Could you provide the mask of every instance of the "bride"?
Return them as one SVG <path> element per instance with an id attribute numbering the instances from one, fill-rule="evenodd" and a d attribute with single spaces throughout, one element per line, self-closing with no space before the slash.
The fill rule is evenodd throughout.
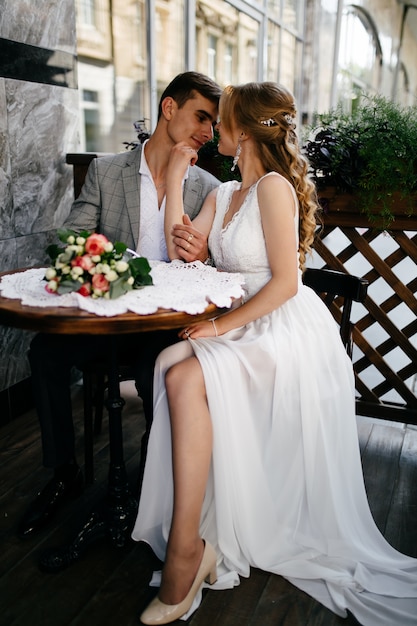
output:
<path id="1" fill-rule="evenodd" d="M 210 252 L 217 269 L 245 275 L 245 301 L 216 319 L 190 325 L 179 334 L 185 340 L 166 349 L 156 362 L 154 386 L 154 414 L 139 510 L 133 534 L 135 540 L 148 542 L 164 564 L 159 593 L 140 617 L 144 624 L 165 624 L 188 615 L 199 606 L 205 579 L 217 590 L 234 586 L 255 567 L 281 575 L 342 617 L 350 610 L 362 625 L 417 624 L 417 561 L 396 551 L 386 542 L 373 521 L 365 493 L 356 428 L 353 368 L 340 340 L 337 325 L 319 297 L 301 282 L 302 271 L 313 240 L 316 223 L 315 190 L 307 175 L 307 164 L 300 152 L 295 132 L 295 104 L 289 91 L 274 83 L 253 83 L 225 89 L 220 101 L 219 153 L 234 156 L 234 166 L 238 165 L 242 180 L 225 183 L 211 193 L 192 225 L 209 236 Z M 198 154 L 182 141 L 172 148 L 182 156 L 168 172 L 165 230 L 170 259 L 178 258 L 177 240 L 172 235 L 174 225 L 189 224 L 183 213 L 181 182 L 188 167 L 196 162 Z"/>

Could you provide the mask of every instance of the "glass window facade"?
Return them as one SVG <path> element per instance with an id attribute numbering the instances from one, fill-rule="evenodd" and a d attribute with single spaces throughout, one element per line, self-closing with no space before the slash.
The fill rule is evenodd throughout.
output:
<path id="1" fill-rule="evenodd" d="M 358 5 L 342 0 L 77 0 L 78 77 L 81 108 L 85 114 L 80 131 L 80 150 L 90 149 L 101 152 L 114 152 L 124 149 L 124 143 L 137 140 L 133 122 L 143 120 L 150 131 L 156 126 L 158 99 L 167 84 L 178 73 L 187 70 L 197 70 L 209 75 L 223 87 L 230 84 L 267 80 L 281 82 L 294 93 L 299 111 L 299 123 L 311 123 L 315 112 L 324 112 L 341 101 L 347 111 L 355 106 L 362 91 L 392 95 L 405 104 L 415 103 L 417 96 L 417 72 L 416 67 L 417 37 L 413 40 L 405 27 L 400 56 L 398 38 L 401 22 L 401 9 L 395 0 L 384 0 L 396 7 L 396 20 L 390 20 L 387 13 L 379 10 L 379 0 L 365 0 Z M 87 91 L 97 93 L 97 102 L 87 104 Z"/>
<path id="2" fill-rule="evenodd" d="M 342 103 L 345 110 L 350 111 L 358 105 L 362 93 L 377 93 L 380 85 L 381 74 L 380 70 L 382 63 L 382 53 L 376 30 L 370 18 L 361 10 L 355 7 L 348 7 L 342 15 L 338 64 L 339 64 L 337 82 L 338 101 Z"/>
<path id="3" fill-rule="evenodd" d="M 77 32 L 78 42 L 80 105 L 84 113 L 84 126 L 80 132 L 80 148 L 102 152 L 122 150 L 124 142 L 136 140 L 133 121 L 144 119 L 150 131 L 155 127 L 159 97 L 168 82 L 178 73 L 190 69 L 206 73 L 221 85 L 260 80 L 282 81 L 298 96 L 301 83 L 303 34 L 303 20 L 305 0 L 264 0 L 260 1 L 224 0 L 77 0 Z M 98 106 L 87 106 L 87 91 L 96 93 Z"/>

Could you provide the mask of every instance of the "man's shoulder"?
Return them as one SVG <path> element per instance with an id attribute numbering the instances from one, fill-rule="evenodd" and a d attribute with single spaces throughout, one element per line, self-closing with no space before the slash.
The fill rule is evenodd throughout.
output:
<path id="1" fill-rule="evenodd" d="M 198 181 L 205 186 L 208 186 L 213 188 L 219 186 L 221 181 L 209 172 L 202 168 L 197 165 L 189 168 L 189 177 L 190 182 Z"/>
<path id="2" fill-rule="evenodd" d="M 136 163 L 140 161 L 141 151 L 142 147 L 138 145 L 138 147 L 132 150 L 126 150 L 126 152 L 122 152 L 103 156 L 97 158 L 97 168 L 107 168 L 111 167 L 118 168 L 123 168 L 132 164 Z"/>

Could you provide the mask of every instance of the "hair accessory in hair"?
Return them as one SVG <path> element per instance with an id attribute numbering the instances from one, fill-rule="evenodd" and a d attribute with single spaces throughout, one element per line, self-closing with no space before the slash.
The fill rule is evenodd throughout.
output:
<path id="1" fill-rule="evenodd" d="M 267 118 L 269 119 L 260 120 L 260 123 L 265 126 L 271 127 L 272 126 L 276 126 L 277 124 L 276 120 L 275 120 L 272 118 Z"/>
<path id="2" fill-rule="evenodd" d="M 290 126 L 294 126 L 295 124 L 294 118 L 289 113 L 285 113 L 287 114 L 284 114 L 284 118 L 288 124 Z"/>

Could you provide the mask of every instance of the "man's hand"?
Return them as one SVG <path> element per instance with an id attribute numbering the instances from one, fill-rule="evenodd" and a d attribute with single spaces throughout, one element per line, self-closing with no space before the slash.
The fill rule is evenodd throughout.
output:
<path id="1" fill-rule="evenodd" d="M 206 236 L 192 226 L 191 218 L 187 215 L 183 215 L 183 224 L 175 224 L 172 230 L 173 240 L 176 252 L 180 258 L 186 262 L 191 262 L 197 260 L 204 262 L 209 257 L 207 240 Z"/>

